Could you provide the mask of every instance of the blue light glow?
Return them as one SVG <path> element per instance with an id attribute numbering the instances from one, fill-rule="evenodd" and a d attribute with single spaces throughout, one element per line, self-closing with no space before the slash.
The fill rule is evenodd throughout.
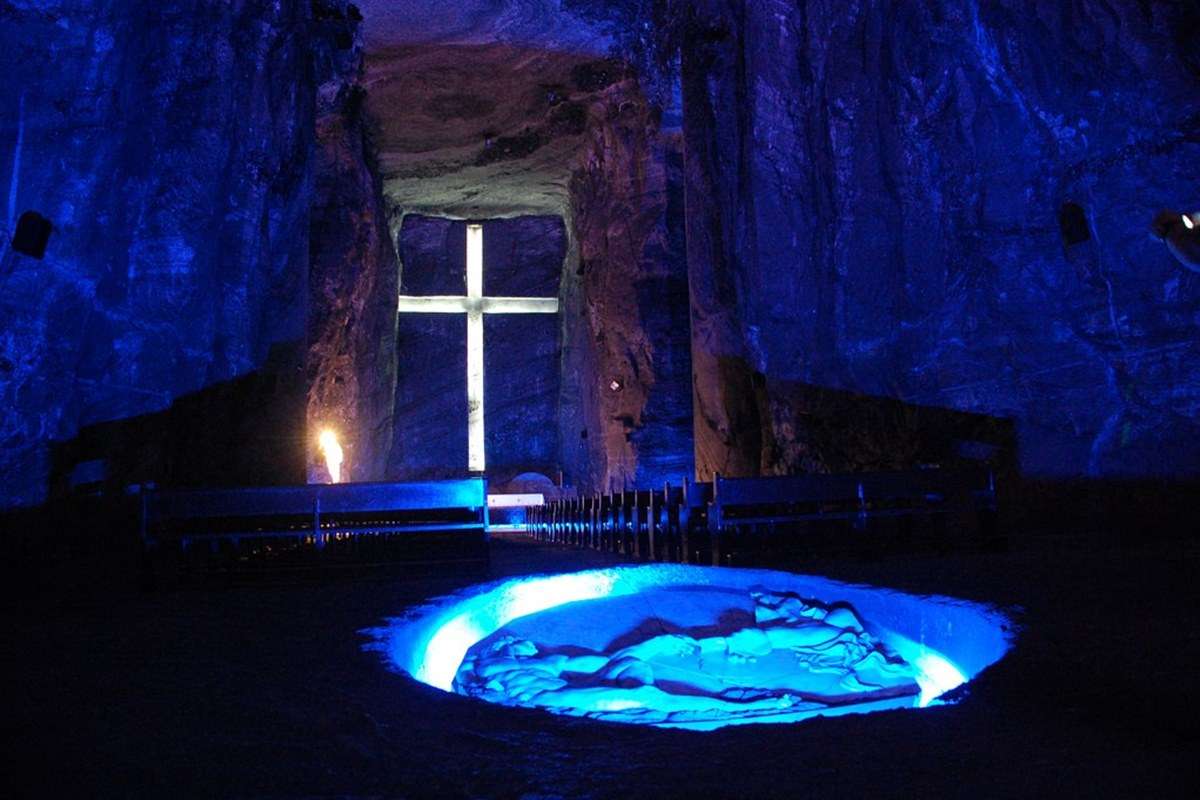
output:
<path id="1" fill-rule="evenodd" d="M 1011 644 L 1010 621 L 994 608 L 944 597 L 918 597 L 880 588 L 845 584 L 822 578 L 770 571 L 669 565 L 648 565 L 518 578 L 475 587 L 431 603 L 370 633 L 393 666 L 428 685 L 506 704 L 542 707 L 549 711 L 604 720 L 706 730 L 750 722 L 790 722 L 813 717 L 905 707 L 927 707 L 1002 657 Z"/>
<path id="2" fill-rule="evenodd" d="M 419 681 L 450 692 L 454 677 L 469 648 L 499 628 L 513 620 L 573 602 L 610 596 L 613 592 L 613 576 L 605 572 L 582 572 L 578 573 L 514 580 L 495 585 L 480 594 L 470 595 L 449 606 L 450 613 L 432 626 L 415 625 L 419 645 L 411 652 L 402 648 L 393 653 L 393 661 L 398 656 L 404 660 L 395 662 Z"/>
<path id="3" fill-rule="evenodd" d="M 918 706 L 923 708 L 929 705 L 940 696 L 967 682 L 968 678 L 952 663 L 942 656 L 929 650 L 916 658 L 914 663 L 918 671 L 916 679 L 922 690 L 918 700 Z"/>

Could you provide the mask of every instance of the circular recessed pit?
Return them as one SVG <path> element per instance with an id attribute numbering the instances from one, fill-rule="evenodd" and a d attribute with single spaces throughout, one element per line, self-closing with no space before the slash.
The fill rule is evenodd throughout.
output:
<path id="1" fill-rule="evenodd" d="M 777 571 L 669 565 L 648 565 L 522 577 L 474 587 L 432 602 L 374 631 L 371 647 L 382 651 L 392 665 L 427 685 L 493 702 L 609 721 L 708 730 L 733 724 L 794 722 L 808 717 L 931 705 L 1002 657 L 1011 644 L 1011 621 L 992 607 L 939 596 L 920 596 Z"/>

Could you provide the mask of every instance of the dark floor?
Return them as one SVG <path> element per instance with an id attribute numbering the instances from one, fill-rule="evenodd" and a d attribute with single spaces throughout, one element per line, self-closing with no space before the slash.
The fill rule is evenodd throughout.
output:
<path id="1" fill-rule="evenodd" d="M 1200 662 L 1200 630 L 1197 626 L 1198 547 L 1176 541 L 1121 546 L 1062 536 L 1029 539 L 1006 553 L 832 561 L 802 565 L 804 570 L 845 579 L 1017 605 L 1026 629 L 1013 652 L 972 684 L 970 694 L 960 705 L 698 733 L 603 724 L 499 707 L 438 692 L 388 671 L 375 654 L 361 652 L 362 630 L 428 596 L 454 588 L 453 580 L 390 578 L 139 594 L 134 591 L 90 591 L 82 583 L 9 605 L 3 610 L 8 699 L 2 727 L 10 765 L 0 776 L 0 796 L 174 797 L 769 797 L 1198 797 L 1197 666 Z M 494 574 L 570 569 L 600 563 L 602 556 L 504 541 L 493 544 Z"/>

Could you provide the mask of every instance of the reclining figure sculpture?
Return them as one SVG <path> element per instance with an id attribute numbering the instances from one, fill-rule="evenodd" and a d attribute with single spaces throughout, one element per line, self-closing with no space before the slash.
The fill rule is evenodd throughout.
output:
<path id="1" fill-rule="evenodd" d="M 576 648 L 568 652 L 542 649 L 537 643 L 502 631 L 469 652 L 455 679 L 456 691 L 494 702 L 559 709 L 567 713 L 644 712 L 647 716 L 753 714 L 819 710 L 863 702 L 910 697 L 919 693 L 913 667 L 889 651 L 865 629 L 856 612 L 847 605 L 826 606 L 791 595 L 761 590 L 752 592 L 755 623 L 717 634 L 693 636 L 676 632 L 662 633 L 608 653 Z"/>

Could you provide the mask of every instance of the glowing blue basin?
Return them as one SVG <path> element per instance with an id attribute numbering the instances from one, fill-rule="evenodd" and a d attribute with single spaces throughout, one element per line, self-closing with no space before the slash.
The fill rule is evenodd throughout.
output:
<path id="1" fill-rule="evenodd" d="M 775 571 L 668 565 L 647 565 L 518 578 L 477 586 L 432 602 L 372 632 L 374 644 L 396 668 L 429 685 L 503 704 L 540 707 L 553 712 L 613 721 L 707 730 L 732 724 L 792 722 L 814 716 L 927 706 L 1001 658 L 1011 645 L 1011 622 L 995 608 L 945 597 L 923 596 Z"/>

